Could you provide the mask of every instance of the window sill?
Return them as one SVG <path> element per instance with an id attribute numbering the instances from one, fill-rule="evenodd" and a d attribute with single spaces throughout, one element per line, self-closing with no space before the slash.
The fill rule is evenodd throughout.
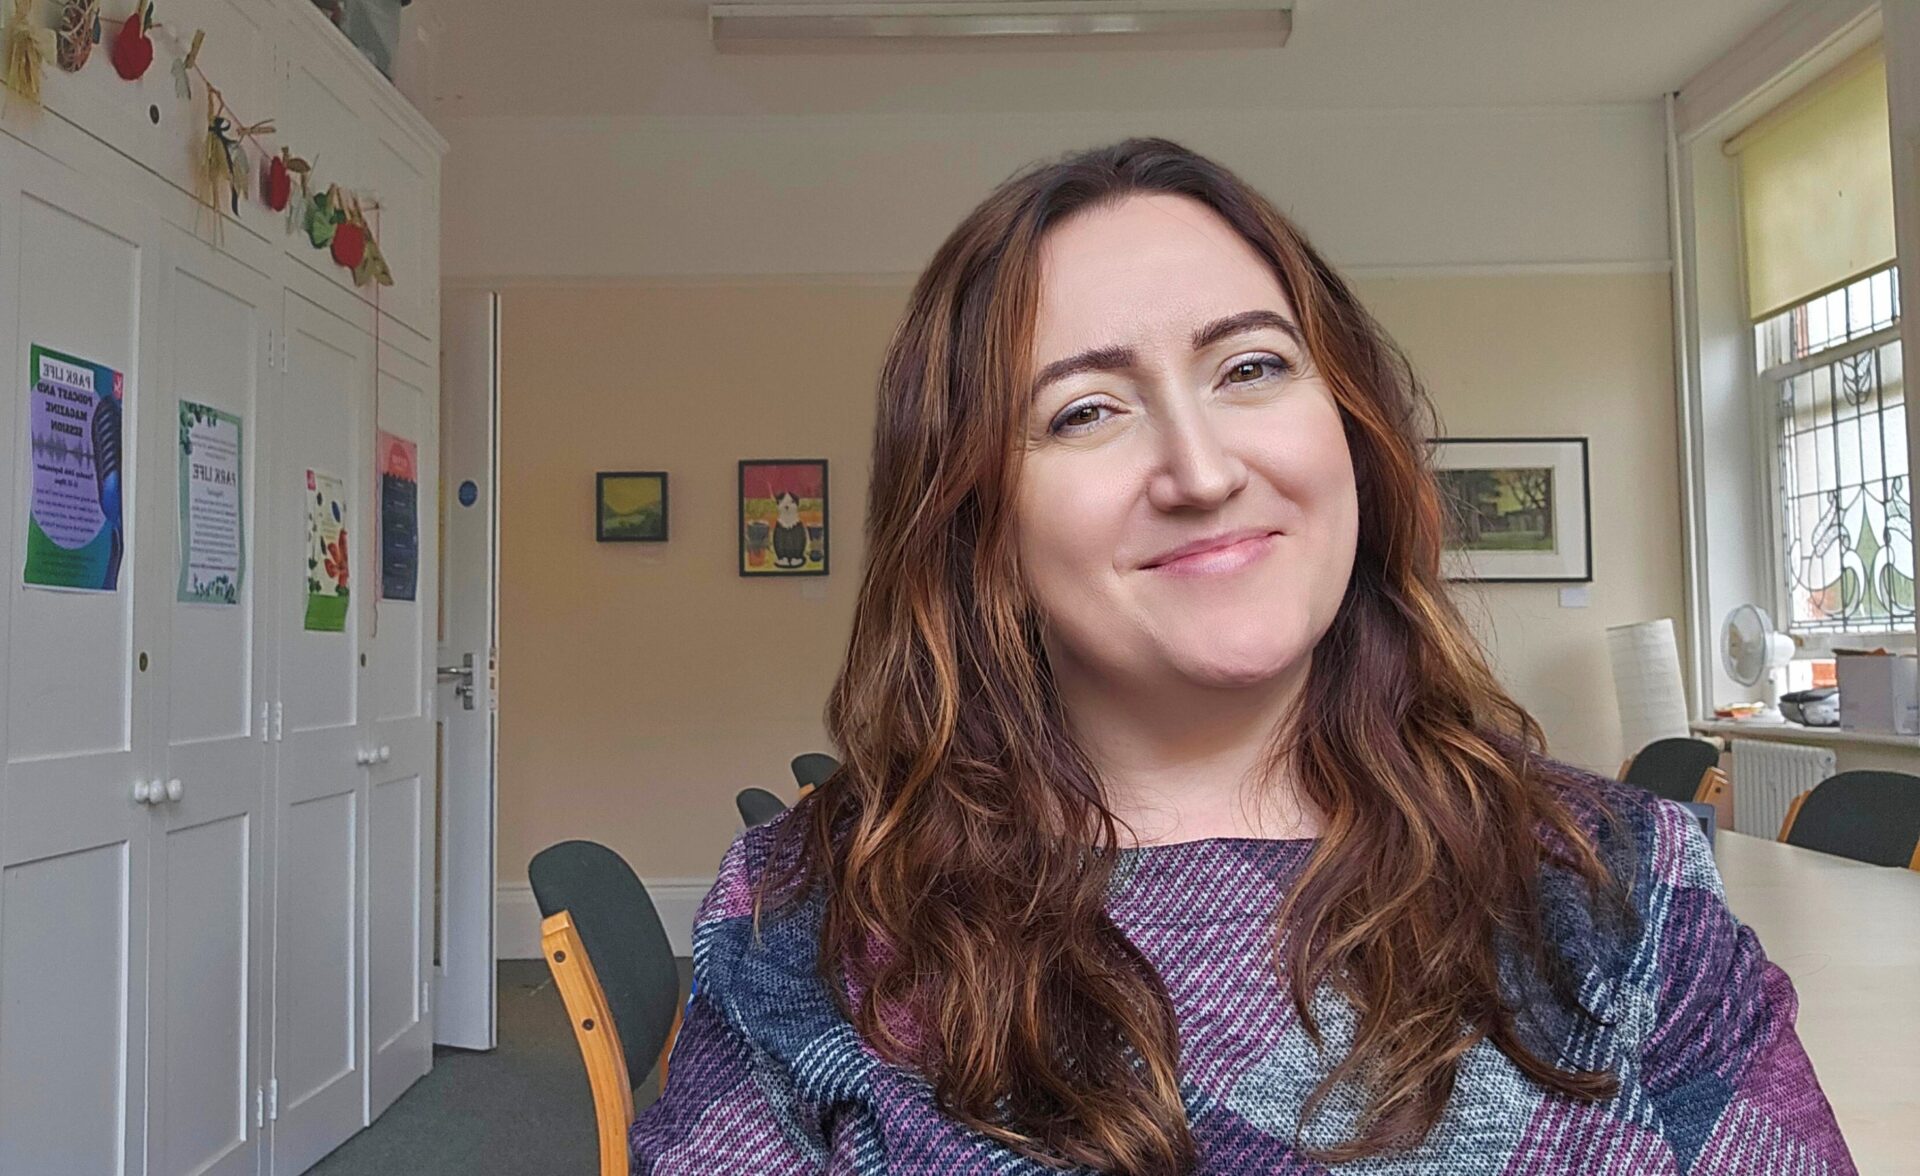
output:
<path id="1" fill-rule="evenodd" d="M 1836 727 L 1812 727 L 1784 721 L 1755 721 L 1709 720 L 1690 723 L 1690 729 L 1697 733 L 1727 737 L 1769 739 L 1778 741 L 1826 745 L 1872 745 L 1920 751 L 1920 735 L 1906 735 L 1890 732 L 1846 731 Z"/>

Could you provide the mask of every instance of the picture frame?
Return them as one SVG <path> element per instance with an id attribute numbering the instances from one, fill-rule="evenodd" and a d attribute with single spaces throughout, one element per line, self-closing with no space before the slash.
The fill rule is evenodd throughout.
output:
<path id="1" fill-rule="evenodd" d="M 595 534 L 597 542 L 666 542 L 669 536 L 669 475 L 663 471 L 603 471 L 596 474 L 595 510 Z"/>
<path id="2" fill-rule="evenodd" d="M 1430 438 L 1434 470 L 1447 511 L 1447 537 L 1441 560 L 1448 580 L 1512 583 L 1531 582 L 1587 583 L 1592 581 L 1591 501 L 1588 437 L 1464 437 Z"/>
<path id="3" fill-rule="evenodd" d="M 741 577 L 826 576 L 830 568 L 828 465 L 827 459 L 749 459 L 738 462 L 738 567 Z"/>

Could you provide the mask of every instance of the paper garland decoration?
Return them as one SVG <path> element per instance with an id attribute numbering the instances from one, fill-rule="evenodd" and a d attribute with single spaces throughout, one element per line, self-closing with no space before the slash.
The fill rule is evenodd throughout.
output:
<path id="1" fill-rule="evenodd" d="M 259 200 L 272 210 L 287 212 L 287 233 L 305 231 L 315 249 L 328 249 L 331 260 L 350 272 L 356 287 L 393 285 L 393 277 L 360 196 L 331 185 L 318 197 L 311 195 L 311 164 L 283 147 L 276 157 L 259 148 Z M 219 244 L 223 228 L 222 203 L 238 218 L 241 195 L 254 193 L 256 161 L 248 146 L 276 133 L 272 119 L 251 124 L 240 118 L 197 67 L 206 32 L 197 28 L 185 54 L 174 59 L 170 68 L 181 100 L 191 100 L 195 77 L 208 92 L 208 110 L 200 144 L 194 155 L 198 201 L 213 213 L 212 239 Z M 64 70 L 82 69 L 102 35 L 101 0 L 60 0 L 58 32 L 33 25 L 33 0 L 13 0 L 0 33 L 1 83 L 33 107 L 40 107 L 45 58 L 51 52 Z M 144 77 L 156 54 L 152 31 L 158 26 L 151 0 L 139 0 L 133 12 L 120 21 L 108 54 L 118 76 L 130 82 Z M 300 193 L 293 193 L 293 177 L 298 176 Z"/>

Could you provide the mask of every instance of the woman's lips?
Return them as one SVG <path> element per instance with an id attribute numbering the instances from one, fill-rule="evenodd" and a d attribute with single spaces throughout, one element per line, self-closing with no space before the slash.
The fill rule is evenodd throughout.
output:
<path id="1" fill-rule="evenodd" d="M 1226 536 L 1215 542 L 1209 542 L 1180 549 L 1147 565 L 1145 570 L 1178 575 L 1217 575 L 1235 572 L 1258 560 L 1271 550 L 1279 534 L 1271 531 L 1262 531 L 1238 536 Z"/>

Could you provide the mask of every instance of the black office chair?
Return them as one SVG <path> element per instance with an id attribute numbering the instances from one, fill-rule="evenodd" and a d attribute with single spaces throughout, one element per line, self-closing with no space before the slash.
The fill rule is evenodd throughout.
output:
<path id="1" fill-rule="evenodd" d="M 1785 843 L 1879 865 L 1920 869 L 1920 776 L 1886 770 L 1855 770 L 1835 774 L 1793 800 L 1778 839 Z"/>
<path id="2" fill-rule="evenodd" d="M 834 756 L 823 753 L 805 753 L 794 758 L 791 763 L 791 770 L 802 793 L 825 782 L 841 765 Z"/>
<path id="3" fill-rule="evenodd" d="M 787 810 L 789 806 L 775 794 L 757 787 L 750 787 L 741 790 L 736 797 L 736 805 L 743 822 L 749 828 L 771 821 Z"/>
<path id="4" fill-rule="evenodd" d="M 586 840 L 568 840 L 543 849 L 529 862 L 528 875 L 543 921 L 543 940 L 570 925 L 587 958 L 547 959 L 559 982 L 562 972 L 583 964 L 587 980 L 597 979 L 628 1080 L 628 1095 L 660 1062 L 664 1088 L 666 1059 L 681 1012 L 678 968 L 668 936 L 647 891 L 626 861 L 606 846 Z M 593 1079 L 594 1055 L 588 1051 L 589 1040 L 577 1014 L 574 1024 Z M 575 1002 L 562 981 L 562 992 L 573 1015 Z"/>
<path id="5" fill-rule="evenodd" d="M 1712 742 L 1688 737 L 1671 737 L 1652 741 L 1622 764 L 1620 779 L 1663 798 L 1681 803 L 1713 803 L 1727 788 L 1726 775 L 1719 769 L 1720 749 Z"/>

